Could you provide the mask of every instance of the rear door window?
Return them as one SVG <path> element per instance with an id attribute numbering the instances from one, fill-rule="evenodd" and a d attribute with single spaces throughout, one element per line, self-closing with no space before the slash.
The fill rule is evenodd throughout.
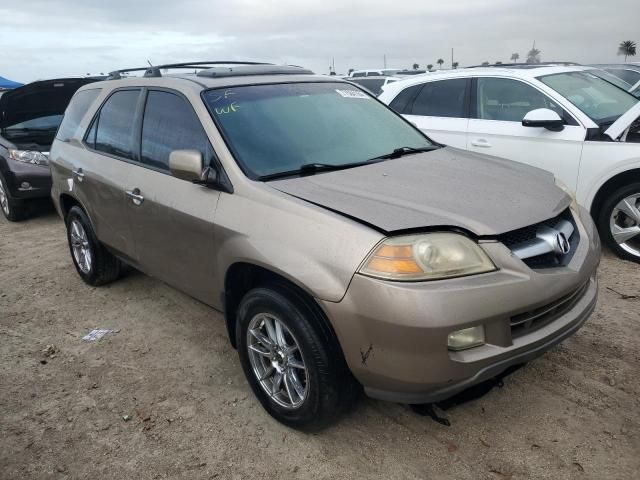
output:
<path id="1" fill-rule="evenodd" d="M 437 117 L 466 118 L 468 109 L 467 106 L 467 92 L 470 79 L 462 78 L 458 79 L 443 80 L 426 83 L 413 102 L 411 113 L 413 115 Z"/>
<path id="2" fill-rule="evenodd" d="M 164 91 L 157 91 L 151 90 L 148 94 L 144 112 L 141 145 L 141 162 L 151 167 L 169 172 L 169 155 L 173 150 L 190 149 L 197 150 L 202 153 L 206 166 L 212 154 L 212 150 L 206 134 L 196 114 L 190 104 L 183 98 L 176 94 Z"/>
<path id="3" fill-rule="evenodd" d="M 70 140 L 76 133 L 80 123 L 89 108 L 100 93 L 102 89 L 88 89 L 76 93 L 72 98 L 65 112 L 64 117 L 56 135 L 56 139 L 66 142 Z"/>
<path id="4" fill-rule="evenodd" d="M 134 124 L 140 89 L 115 91 L 104 104 L 90 129 L 85 141 L 96 150 L 128 159 L 133 159 L 134 131 Z"/>

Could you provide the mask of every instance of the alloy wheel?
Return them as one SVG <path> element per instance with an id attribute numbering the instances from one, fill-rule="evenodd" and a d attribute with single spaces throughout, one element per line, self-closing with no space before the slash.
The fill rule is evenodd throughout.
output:
<path id="1" fill-rule="evenodd" d="M 70 222 L 70 241 L 74 259 L 80 270 L 85 274 L 89 274 L 91 271 L 93 261 L 93 257 L 87 234 L 83 226 L 78 220 L 75 219 Z"/>
<path id="2" fill-rule="evenodd" d="M 307 396 L 309 387 L 307 371 L 298 342 L 284 323 L 272 314 L 260 313 L 253 317 L 249 324 L 247 332 L 247 346 L 250 362 L 254 373 L 260 385 L 270 398 L 280 406 L 289 409 L 299 408 L 304 402 Z"/>
<path id="3" fill-rule="evenodd" d="M 7 217 L 10 213 L 9 200 L 2 181 L 0 181 L 0 206 Z"/>
<path id="4" fill-rule="evenodd" d="M 632 255 L 640 257 L 640 193 L 628 196 L 623 199 L 613 208 L 610 220 L 610 228 L 612 236 L 621 248 Z"/>

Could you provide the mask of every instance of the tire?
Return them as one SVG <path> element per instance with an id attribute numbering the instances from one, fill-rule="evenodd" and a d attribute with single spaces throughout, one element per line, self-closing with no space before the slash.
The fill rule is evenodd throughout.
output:
<path id="1" fill-rule="evenodd" d="M 254 393 L 266 411 L 278 421 L 292 428 L 309 431 L 317 431 L 333 423 L 337 417 L 353 405 L 359 391 L 359 386 L 349 371 L 337 341 L 328 330 L 320 313 L 294 288 L 284 285 L 276 289 L 259 287 L 248 292 L 239 305 L 236 324 L 236 339 L 240 360 L 246 377 Z M 272 351 L 282 347 L 274 345 L 270 356 L 250 350 L 249 345 L 267 353 L 269 349 L 248 331 L 250 326 L 268 335 L 268 329 L 264 322 L 269 322 L 277 331 L 276 321 L 281 323 L 284 342 L 288 346 L 298 345 L 297 349 L 288 360 Z M 277 381 L 278 363 L 285 375 L 281 380 L 279 393 L 273 396 L 266 392 Z M 276 371 L 262 382 L 257 376 L 267 370 L 265 363 Z M 273 358 L 277 359 L 277 364 L 272 363 Z"/>
<path id="2" fill-rule="evenodd" d="M 598 213 L 597 224 L 599 232 L 604 244 L 608 246 L 618 257 L 635 262 L 640 263 L 640 181 L 619 188 L 611 193 L 602 205 Z M 639 233 L 621 243 L 615 239 L 612 229 L 621 227 L 633 234 L 637 229 Z M 631 207 L 621 211 L 620 207 L 625 199 Z"/>
<path id="3" fill-rule="evenodd" d="M 112 282 L 119 277 L 121 269 L 121 262 L 113 255 L 98 241 L 89 219 L 84 211 L 79 206 L 75 206 L 70 209 L 65 219 L 67 230 L 67 235 L 71 257 L 78 273 L 84 282 L 92 286 L 99 286 Z M 78 246 L 82 251 L 74 251 L 74 245 Z"/>
<path id="4" fill-rule="evenodd" d="M 11 197 L 4 178 L 0 174 L 0 209 L 7 220 L 14 222 L 18 222 L 25 219 L 28 213 L 28 209 L 24 206 L 20 205 L 21 206 L 16 205 L 14 200 Z"/>

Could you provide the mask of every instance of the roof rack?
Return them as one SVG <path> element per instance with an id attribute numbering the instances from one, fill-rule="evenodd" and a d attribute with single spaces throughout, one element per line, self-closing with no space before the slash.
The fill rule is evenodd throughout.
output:
<path id="1" fill-rule="evenodd" d="M 141 67 L 120 69 L 110 72 L 107 80 L 121 79 L 123 73 L 137 72 L 144 71 L 143 77 L 162 77 L 161 70 L 176 69 L 204 69 L 209 68 L 210 65 L 249 65 L 253 66 L 262 65 L 274 65 L 269 63 L 257 62 L 225 61 L 197 61 L 193 62 L 188 62 L 168 64 L 146 67 Z"/>
<path id="2" fill-rule="evenodd" d="M 286 65 L 277 66 L 279 65 L 260 64 L 256 65 L 245 65 L 233 67 L 213 67 L 202 70 L 197 73 L 198 77 L 220 78 L 225 77 L 240 76 L 263 75 L 304 75 L 313 74 L 314 72 L 298 66 Z"/>
<path id="3" fill-rule="evenodd" d="M 499 64 L 477 65 L 470 66 L 464 68 L 477 68 L 492 67 L 521 68 L 532 68 L 550 66 L 582 66 L 578 63 L 572 62 L 557 61 L 559 62 L 551 62 L 529 63 L 503 63 Z"/>

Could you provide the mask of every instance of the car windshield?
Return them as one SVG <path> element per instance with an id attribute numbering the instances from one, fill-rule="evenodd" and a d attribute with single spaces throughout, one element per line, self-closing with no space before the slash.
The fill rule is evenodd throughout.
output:
<path id="1" fill-rule="evenodd" d="M 638 99 L 629 93 L 590 72 L 583 71 L 579 72 L 569 72 L 538 77 L 539 80 L 566 98 L 595 122 L 600 125 L 614 121 L 637 103 Z"/>
<path id="2" fill-rule="evenodd" d="M 203 97 L 235 157 L 247 175 L 254 179 L 303 169 L 309 165 L 336 167 L 365 162 L 401 149 L 422 149 L 433 146 L 424 135 L 386 107 L 366 93 L 347 83 L 320 82 L 316 83 L 292 83 L 257 85 L 207 90 Z"/>
<path id="3" fill-rule="evenodd" d="M 4 130 L 56 130 L 62 121 L 63 115 L 61 114 L 55 114 L 57 115 L 52 115 L 29 119 L 29 120 L 8 126 Z"/>
<path id="4" fill-rule="evenodd" d="M 589 72 L 611 83 L 620 88 L 624 89 L 625 91 L 629 91 L 631 87 L 629 83 L 622 79 L 604 70 L 594 69 Z"/>

